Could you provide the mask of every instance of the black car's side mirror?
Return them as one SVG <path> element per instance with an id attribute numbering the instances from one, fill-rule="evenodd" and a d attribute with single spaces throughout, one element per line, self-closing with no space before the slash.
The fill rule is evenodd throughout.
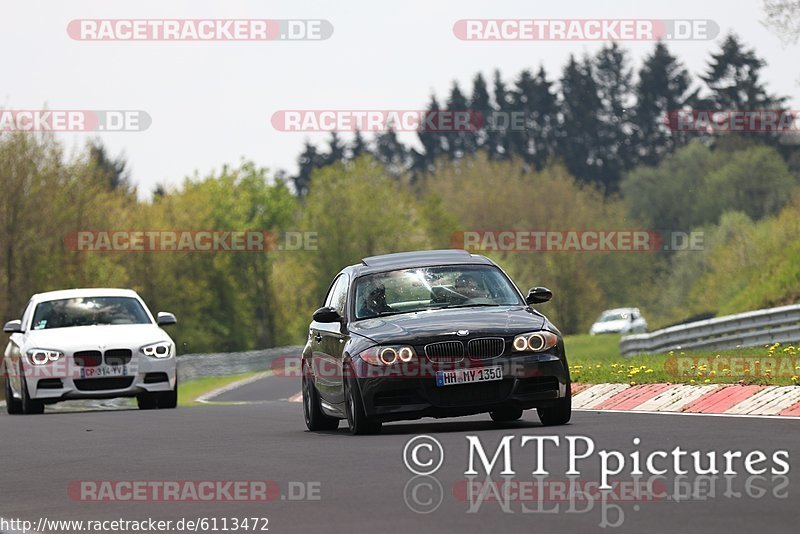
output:
<path id="1" fill-rule="evenodd" d="M 22 326 L 20 320 L 13 320 L 6 322 L 3 329 L 4 333 L 10 334 L 17 333 L 22 333 Z"/>
<path id="2" fill-rule="evenodd" d="M 314 312 L 313 316 L 313 320 L 320 323 L 330 323 L 339 322 L 343 319 L 336 309 L 332 307 L 321 307 Z"/>
<path id="3" fill-rule="evenodd" d="M 535 287 L 530 289 L 526 297 L 526 303 L 531 304 L 543 303 L 552 299 L 552 291 L 544 287 Z"/>
<path id="4" fill-rule="evenodd" d="M 177 320 L 174 314 L 167 312 L 159 312 L 157 315 L 157 322 L 158 326 L 165 326 L 177 324 Z"/>

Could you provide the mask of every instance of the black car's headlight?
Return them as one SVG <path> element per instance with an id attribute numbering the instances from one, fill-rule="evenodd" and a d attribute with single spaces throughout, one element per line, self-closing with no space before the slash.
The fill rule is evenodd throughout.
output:
<path id="1" fill-rule="evenodd" d="M 147 356 L 158 358 L 167 358 L 171 356 L 172 348 L 171 343 L 167 342 L 160 342 L 158 343 L 152 344 L 141 347 L 140 351 Z"/>
<path id="2" fill-rule="evenodd" d="M 392 365 L 396 363 L 406 363 L 412 360 L 415 355 L 415 351 L 411 346 L 401 345 L 393 345 L 389 346 L 376 346 L 365 350 L 358 355 L 363 360 L 372 365 L 379 365 L 381 366 Z"/>
<path id="3" fill-rule="evenodd" d="M 518 335 L 514 338 L 513 347 L 515 352 L 541 352 L 553 348 L 558 343 L 558 336 L 550 331 L 542 331 L 522 334 Z"/>
<path id="4" fill-rule="evenodd" d="M 29 362 L 34 365 L 44 365 L 48 363 L 57 361 L 63 357 L 63 353 L 60 351 L 48 349 L 42 349 L 34 348 L 27 351 L 27 357 Z"/>

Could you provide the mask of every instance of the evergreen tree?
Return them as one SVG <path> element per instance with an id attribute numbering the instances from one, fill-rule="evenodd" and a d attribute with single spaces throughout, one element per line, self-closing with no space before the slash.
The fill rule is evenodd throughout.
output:
<path id="1" fill-rule="evenodd" d="M 688 134 L 676 131 L 671 132 L 665 122 L 671 112 L 676 112 L 682 108 L 692 96 L 688 93 L 691 83 L 691 76 L 676 57 L 671 55 L 665 44 L 657 42 L 652 54 L 646 57 L 640 70 L 635 91 L 636 97 L 633 118 L 636 134 L 636 159 L 645 164 L 654 165 L 665 155 L 672 152 L 678 145 L 686 144 Z"/>
<path id="2" fill-rule="evenodd" d="M 321 166 L 326 166 L 337 162 L 341 162 L 345 160 L 345 151 L 346 147 L 336 132 L 332 130 L 328 143 L 328 152 L 321 157 Z"/>
<path id="3" fill-rule="evenodd" d="M 587 57 L 580 63 L 571 55 L 560 80 L 561 94 L 560 104 L 563 120 L 557 152 L 573 176 L 584 182 L 597 184 L 607 188 L 602 182 L 602 163 L 598 149 L 599 140 L 597 134 L 601 127 L 597 112 L 602 108 L 594 78 L 591 60 Z"/>
<path id="4" fill-rule="evenodd" d="M 450 159 L 459 159 L 467 155 L 474 153 L 475 147 L 474 133 L 463 130 L 463 126 L 453 127 L 452 131 L 446 132 L 445 138 L 447 142 L 446 150 Z M 468 110 L 468 102 L 466 97 L 461 91 L 457 82 L 454 82 L 447 103 L 447 110 L 454 113 L 462 113 Z"/>
<path id="5" fill-rule="evenodd" d="M 413 168 L 416 173 L 425 172 L 432 169 L 434 163 L 438 157 L 446 152 L 446 141 L 445 137 L 442 133 L 434 131 L 421 127 L 417 134 L 423 149 L 422 152 L 413 151 Z M 432 95 L 429 103 L 426 109 L 426 113 L 435 115 L 439 113 L 440 107 L 434 94 Z"/>
<path id="6" fill-rule="evenodd" d="M 504 159 L 510 157 L 509 151 L 508 128 L 496 125 L 490 127 L 488 136 L 489 154 L 491 158 L 500 159 Z M 510 115 L 513 108 L 509 93 L 502 78 L 499 70 L 494 70 L 493 87 L 494 107 L 496 111 L 502 114 Z"/>
<path id="7" fill-rule="evenodd" d="M 766 65 L 765 61 L 757 57 L 754 50 L 745 48 L 737 36 L 731 33 L 725 39 L 719 52 L 712 55 L 706 73 L 701 76 L 710 92 L 706 97 L 698 102 L 698 106 L 704 105 L 713 110 L 745 110 L 778 109 L 785 99 L 768 94 L 760 75 L 761 69 Z"/>
<path id="8" fill-rule="evenodd" d="M 387 171 L 394 176 L 398 176 L 407 170 L 409 161 L 409 151 L 398 138 L 394 128 L 390 126 L 389 130 L 375 136 L 375 157 L 379 161 L 386 167 Z"/>
<path id="9" fill-rule="evenodd" d="M 512 110 L 524 117 L 524 130 L 520 130 L 516 125 L 510 132 L 508 137 L 512 153 L 518 155 L 537 169 L 541 169 L 554 152 L 557 123 L 557 97 L 551 90 L 552 84 L 547 78 L 545 69 L 541 66 L 535 77 L 527 70 L 522 71 L 515 85 L 515 89 L 512 94 Z"/>
<path id="10" fill-rule="evenodd" d="M 322 166 L 322 157 L 318 152 L 316 147 L 308 141 L 305 141 L 304 150 L 298 158 L 298 174 L 292 178 L 296 194 L 300 197 L 304 197 L 308 192 L 311 182 L 311 176 L 314 170 Z"/>
<path id="11" fill-rule="evenodd" d="M 489 137 L 487 130 L 489 126 L 488 122 L 491 120 L 493 111 L 487 85 L 482 73 L 478 73 L 473 80 L 472 92 L 469 103 L 469 108 L 473 115 L 473 123 L 476 128 L 473 138 L 474 146 L 476 150 L 487 148 Z"/>
<path id="12" fill-rule="evenodd" d="M 356 130 L 353 140 L 349 147 L 349 151 L 348 160 L 354 160 L 358 158 L 363 154 L 370 152 L 369 146 L 367 142 L 359 130 Z"/>
<path id="13" fill-rule="evenodd" d="M 608 192 L 617 190 L 622 173 L 632 168 L 635 163 L 635 144 L 633 140 L 634 127 L 630 110 L 633 103 L 632 71 L 625 51 L 615 42 L 601 48 L 594 60 L 594 74 L 600 105 L 598 111 L 599 127 L 596 148 L 601 169 L 601 180 Z"/>

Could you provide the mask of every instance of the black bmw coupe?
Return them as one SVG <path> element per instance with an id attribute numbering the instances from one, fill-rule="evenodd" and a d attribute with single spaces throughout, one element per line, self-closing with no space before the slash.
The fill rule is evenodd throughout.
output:
<path id="1" fill-rule="evenodd" d="M 524 296 L 505 273 L 490 259 L 461 250 L 438 250 L 390 254 L 365 258 L 360 264 L 345 267 L 332 281 L 323 306 L 314 313 L 303 355 L 302 391 L 305 421 L 309 431 L 337 429 L 340 419 L 346 419 L 351 434 L 379 433 L 383 422 L 431 417 L 439 418 L 487 413 L 498 423 L 521 419 L 524 410 L 536 408 L 543 425 L 567 424 L 571 415 L 570 377 L 561 334 L 547 318 L 530 305 L 549 301 L 553 295 L 547 288 L 535 287 Z"/>

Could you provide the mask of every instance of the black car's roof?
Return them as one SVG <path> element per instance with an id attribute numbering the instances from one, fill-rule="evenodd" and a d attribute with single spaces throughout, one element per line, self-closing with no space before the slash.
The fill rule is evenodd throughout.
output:
<path id="1" fill-rule="evenodd" d="M 465 250 L 451 249 L 395 253 L 369 257 L 362 259 L 361 263 L 347 267 L 341 272 L 347 272 L 353 276 L 401 269 L 442 265 L 495 265 L 492 261 L 482 255 L 472 254 Z"/>

